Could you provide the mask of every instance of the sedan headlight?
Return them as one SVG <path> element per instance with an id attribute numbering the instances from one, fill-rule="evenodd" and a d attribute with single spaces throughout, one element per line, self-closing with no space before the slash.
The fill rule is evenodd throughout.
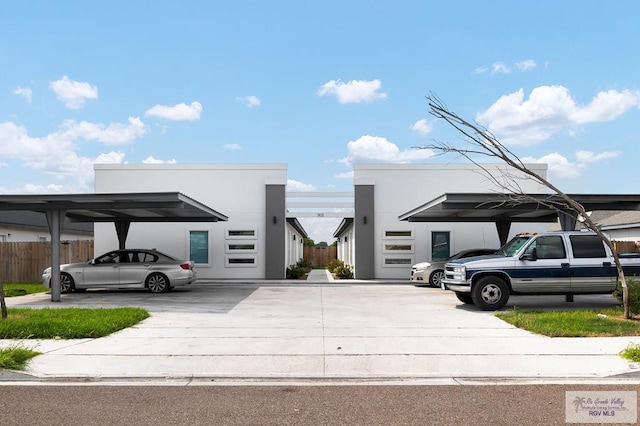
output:
<path id="1" fill-rule="evenodd" d="M 48 268 L 44 269 L 43 274 L 44 275 L 50 275 L 51 273 L 51 267 L 46 267 Z"/>

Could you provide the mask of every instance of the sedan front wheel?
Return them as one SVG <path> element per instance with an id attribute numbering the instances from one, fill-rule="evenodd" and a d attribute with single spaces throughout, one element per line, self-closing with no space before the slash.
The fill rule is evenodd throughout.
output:
<path id="1" fill-rule="evenodd" d="M 60 293 L 63 293 L 62 294 L 71 292 L 74 288 L 74 284 L 73 279 L 69 274 L 65 273 L 61 273 L 60 278 Z"/>
<path id="2" fill-rule="evenodd" d="M 445 274 L 444 270 L 436 270 L 430 275 L 429 280 L 431 286 L 433 287 L 440 288 L 442 284 L 442 280 L 445 278 Z"/>

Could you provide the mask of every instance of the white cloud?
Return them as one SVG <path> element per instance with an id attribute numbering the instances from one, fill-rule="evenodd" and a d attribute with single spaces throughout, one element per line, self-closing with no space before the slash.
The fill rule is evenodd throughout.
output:
<path id="1" fill-rule="evenodd" d="M 33 103 L 32 102 L 32 89 L 30 88 L 23 88 L 19 86 L 12 92 L 17 95 L 22 97 L 29 104 Z"/>
<path id="2" fill-rule="evenodd" d="M 138 117 L 128 117 L 128 124 L 118 123 L 112 123 L 107 126 L 101 124 L 88 122 L 84 121 L 80 122 L 76 122 L 73 120 L 64 120 L 60 137 L 71 139 L 82 139 L 90 141 L 95 140 L 110 145 L 126 144 L 131 142 L 138 138 L 142 137 L 146 131 L 144 124 Z"/>
<path id="3" fill-rule="evenodd" d="M 428 134 L 432 131 L 433 127 L 431 123 L 429 123 L 426 119 L 423 119 L 419 120 L 410 127 L 413 131 L 419 134 L 424 136 Z"/>
<path id="4" fill-rule="evenodd" d="M 175 164 L 178 162 L 174 159 L 168 160 L 162 160 L 156 159 L 152 156 L 150 156 L 141 162 L 144 164 Z"/>
<path id="5" fill-rule="evenodd" d="M 39 194 L 56 193 L 60 193 L 64 189 L 63 185 L 57 185 L 51 184 L 46 186 L 34 184 L 25 184 L 22 189 L 23 192 L 29 194 Z"/>
<path id="6" fill-rule="evenodd" d="M 97 87 L 85 82 L 81 82 L 70 80 L 67 76 L 63 76 L 63 78 L 56 81 L 50 82 L 50 87 L 56 94 L 59 100 L 63 101 L 66 107 L 72 109 L 78 109 L 82 108 L 88 99 L 97 99 L 98 95 L 98 91 Z"/>
<path id="7" fill-rule="evenodd" d="M 237 100 L 245 104 L 248 108 L 256 107 L 261 105 L 261 103 L 260 99 L 255 96 L 245 96 L 243 97 L 236 97 L 236 101 Z"/>
<path id="8" fill-rule="evenodd" d="M 378 79 L 370 81 L 352 80 L 346 83 L 339 80 L 332 80 L 324 84 L 317 92 L 318 96 L 332 95 L 336 97 L 339 103 L 343 104 L 352 103 L 368 102 L 369 103 L 379 99 L 383 99 L 387 97 L 387 93 L 379 92 L 382 83 Z"/>
<path id="9" fill-rule="evenodd" d="M 353 179 L 354 175 L 354 171 L 352 170 L 347 172 L 336 174 L 334 177 L 341 179 Z"/>
<path id="10" fill-rule="evenodd" d="M 301 192 L 314 191 L 316 190 L 314 186 L 310 184 L 306 184 L 295 180 L 289 179 L 287 179 L 287 183 L 286 188 L 287 191 L 297 191 Z"/>
<path id="11" fill-rule="evenodd" d="M 594 163 L 599 161 L 617 157 L 621 155 L 621 153 L 617 151 L 601 152 L 603 153 L 595 154 L 593 152 L 587 151 L 576 151 L 576 157 L 579 163 L 584 163 L 582 164 L 590 163 Z"/>
<path id="12" fill-rule="evenodd" d="M 571 132 L 576 126 L 588 123 L 613 120 L 631 108 L 640 104 L 640 91 L 618 91 L 612 90 L 598 93 L 587 106 L 579 106 L 571 96 L 567 88 L 560 86 L 540 86 L 532 90 L 526 101 L 523 89 L 503 96 L 485 111 L 478 114 L 475 120 L 490 131 L 506 145 L 530 145 L 547 139 L 558 132 Z"/>
<path id="13" fill-rule="evenodd" d="M 335 239 L 333 235 L 341 222 L 341 218 L 299 218 L 299 221 L 311 239 L 316 243 L 323 241 L 332 244 Z"/>
<path id="14" fill-rule="evenodd" d="M 348 156 L 338 161 L 351 166 L 354 162 L 367 161 L 372 161 L 394 163 L 405 163 L 413 161 L 424 160 L 432 157 L 434 154 L 431 150 L 425 149 L 413 149 L 401 151 L 397 145 L 382 137 L 365 135 L 356 140 L 348 142 L 347 146 L 348 152 Z"/>
<path id="15" fill-rule="evenodd" d="M 489 68 L 481 66 L 474 69 L 474 73 L 478 74 L 482 74 L 487 72 Z"/>
<path id="16" fill-rule="evenodd" d="M 240 144 L 236 143 L 230 143 L 223 145 L 224 150 L 225 149 L 234 150 L 238 150 L 242 149 L 242 146 Z"/>
<path id="17" fill-rule="evenodd" d="M 80 192 L 92 190 L 94 176 L 93 167 L 94 163 L 122 163 L 124 156 L 123 152 L 113 152 L 101 154 L 94 158 L 79 156 L 76 152 L 75 140 L 83 137 L 83 131 L 74 131 L 73 126 L 69 126 L 58 132 L 41 137 L 31 137 L 23 126 L 19 126 L 11 122 L 0 123 L 0 158 L 18 160 L 23 167 L 46 173 L 57 180 L 70 182 L 66 179 L 73 179 L 73 182 L 64 186 L 71 192 Z M 46 190 L 44 186 L 36 190 Z M 35 190 L 32 186 L 30 190 Z"/>
<path id="18" fill-rule="evenodd" d="M 516 63 L 516 67 L 521 71 L 525 72 L 536 67 L 537 63 L 533 60 L 528 60 L 521 61 Z"/>
<path id="19" fill-rule="evenodd" d="M 548 177 L 551 181 L 555 178 L 576 178 L 580 176 L 588 164 L 595 163 L 599 161 L 617 157 L 621 154 L 618 152 L 604 152 L 597 154 L 587 151 L 576 151 L 576 161 L 569 161 L 567 158 L 556 152 L 545 155 L 539 158 L 529 157 L 520 158 L 523 163 L 548 163 Z"/>
<path id="20" fill-rule="evenodd" d="M 492 63 L 492 67 L 491 74 L 495 74 L 500 73 L 507 74 L 511 73 L 511 71 L 504 63 L 500 62 Z"/>
<path id="21" fill-rule="evenodd" d="M 174 121 L 195 121 L 201 119 L 202 105 L 198 102 L 194 101 L 189 105 L 182 103 L 176 105 L 172 107 L 160 105 L 156 105 L 146 111 L 145 116 L 161 118 Z"/>

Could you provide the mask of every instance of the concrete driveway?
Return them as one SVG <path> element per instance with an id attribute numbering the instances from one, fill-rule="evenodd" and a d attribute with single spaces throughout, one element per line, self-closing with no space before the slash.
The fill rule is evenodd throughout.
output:
<path id="1" fill-rule="evenodd" d="M 230 380 L 436 380 L 445 383 L 461 379 L 497 380 L 514 379 L 600 379 L 635 371 L 636 366 L 622 359 L 618 353 L 631 343 L 640 343 L 640 337 L 594 338 L 550 338 L 532 334 L 501 321 L 491 313 L 460 304 L 453 293 L 432 288 L 419 288 L 407 283 L 367 283 L 346 280 L 324 283 L 293 281 L 254 283 L 201 283 L 160 295 L 139 291 L 92 291 L 62 295 L 62 302 L 52 303 L 48 294 L 31 295 L 7 299 L 9 306 L 36 307 L 96 307 L 139 306 L 148 310 L 152 316 L 136 326 L 100 339 L 24 341 L 25 345 L 45 353 L 33 359 L 26 373 L 38 379 L 139 380 L 160 379 L 221 381 Z M 577 296 L 572 304 L 565 303 L 562 296 L 549 297 L 513 297 L 507 307 L 566 308 L 603 308 L 616 305 L 616 300 L 608 296 Z M 0 340 L 0 345 L 10 345 L 16 342 Z"/>

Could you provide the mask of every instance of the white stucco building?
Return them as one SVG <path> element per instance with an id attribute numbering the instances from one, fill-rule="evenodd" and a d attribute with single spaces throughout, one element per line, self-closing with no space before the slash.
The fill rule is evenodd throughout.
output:
<path id="1" fill-rule="evenodd" d="M 283 164 L 149 164 L 123 165 L 95 164 L 95 193 L 178 191 L 228 216 L 228 222 L 204 223 L 133 223 L 128 234 L 127 247 L 156 248 L 178 257 L 196 260 L 199 279 L 283 279 L 287 268 L 301 258 L 305 231 L 287 207 L 286 197 L 287 167 Z M 354 166 L 353 211 L 347 214 L 334 235 L 338 242 L 338 257 L 354 268 L 356 279 L 408 279 L 410 266 L 415 262 L 451 254 L 464 248 L 479 247 L 500 247 L 496 225 L 489 223 L 414 223 L 400 221 L 398 216 L 445 193 L 499 191 L 492 181 L 482 175 L 478 167 L 470 164 L 362 164 Z M 95 251 L 100 253 L 117 247 L 118 243 L 112 224 L 96 223 L 95 228 Z M 515 224 L 510 230 L 511 234 L 522 231 L 542 231 L 545 224 Z M 520 181 L 522 191 L 544 193 L 545 189 L 529 180 Z M 546 176 L 546 165 L 536 164 L 528 166 L 542 176 Z M 484 165 L 499 176 L 505 165 Z"/>
<path id="2" fill-rule="evenodd" d="M 242 279 L 284 279 L 287 267 L 302 258 L 303 242 L 306 233 L 297 221 L 285 218 L 285 203 L 286 165 L 280 164 L 154 164 L 118 165 L 96 164 L 95 169 L 95 193 L 101 193 L 178 191 L 228 216 L 227 222 L 199 223 L 132 223 L 128 233 L 127 247 L 155 248 L 177 257 L 196 261 L 198 278 Z M 95 252 L 102 253 L 117 247 L 118 243 L 113 224 L 96 223 L 95 228 Z"/>
<path id="3" fill-rule="evenodd" d="M 445 193 L 503 192 L 474 164 L 355 164 L 354 168 L 355 214 L 352 220 L 344 220 L 334 235 L 338 240 L 338 257 L 354 267 L 356 277 L 368 279 L 408 279 L 411 265 L 421 261 L 446 258 L 460 250 L 470 248 L 500 248 L 500 243 L 495 223 L 442 222 L 438 223 L 417 223 L 400 221 L 399 216 Z M 538 223 L 519 223 L 509 229 L 510 236 L 523 231 L 539 232 L 544 230 L 547 225 Z M 523 192 L 546 193 L 547 188 L 526 179 L 518 182 Z M 502 176 L 507 166 L 494 164 L 483 167 L 497 177 Z M 544 177 L 547 170 L 546 164 L 530 164 L 529 168 Z"/>

